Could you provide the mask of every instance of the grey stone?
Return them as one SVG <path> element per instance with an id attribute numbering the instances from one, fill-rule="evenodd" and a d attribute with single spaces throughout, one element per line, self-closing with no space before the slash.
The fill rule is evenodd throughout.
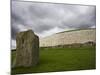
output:
<path id="1" fill-rule="evenodd" d="M 39 37 L 37 35 L 36 36 L 32 30 L 28 30 L 28 31 L 21 32 L 17 34 L 16 39 L 16 57 L 15 66 L 17 67 L 21 66 L 26 67 L 35 66 L 39 61 Z"/>

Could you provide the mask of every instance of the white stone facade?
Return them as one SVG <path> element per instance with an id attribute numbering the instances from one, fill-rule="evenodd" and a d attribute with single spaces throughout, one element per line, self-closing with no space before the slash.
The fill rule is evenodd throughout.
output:
<path id="1" fill-rule="evenodd" d="M 96 42 L 96 29 L 94 28 L 92 29 L 79 30 L 73 31 L 65 32 L 54 34 L 50 36 L 40 39 L 40 47 L 45 47 L 52 46 L 63 45 L 67 44 L 80 43 L 84 43 L 90 41 Z"/>

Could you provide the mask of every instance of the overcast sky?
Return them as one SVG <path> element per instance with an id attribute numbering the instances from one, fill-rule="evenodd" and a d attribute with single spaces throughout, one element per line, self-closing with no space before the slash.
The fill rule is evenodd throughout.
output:
<path id="1" fill-rule="evenodd" d="M 95 12 L 96 14 L 96 7 L 94 6 L 89 6 L 77 5 L 63 4 L 59 4 L 43 3 L 31 2 L 27 2 L 17 1 L 13 0 L 12 3 L 11 9 L 12 7 L 11 14 L 11 28 L 12 36 L 11 34 L 12 40 L 12 48 L 15 48 L 16 44 L 15 41 L 16 37 L 16 33 L 21 31 L 25 31 L 29 29 L 32 29 L 40 38 L 45 37 L 52 34 L 67 30 L 76 29 L 91 28 L 95 28 L 96 17 Z"/>

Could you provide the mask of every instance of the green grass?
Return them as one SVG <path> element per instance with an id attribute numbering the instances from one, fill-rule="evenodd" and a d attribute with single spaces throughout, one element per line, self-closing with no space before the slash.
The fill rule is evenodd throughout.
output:
<path id="1" fill-rule="evenodd" d="M 25 67 L 12 68 L 12 74 L 27 73 L 36 73 L 45 72 L 49 72 L 64 71 L 69 71 L 78 70 L 82 70 L 95 69 L 96 67 L 96 63 L 95 59 L 96 61 L 95 52 L 96 52 L 95 47 L 82 47 L 78 48 L 48 48 L 44 49 L 46 48 L 41 48 L 40 53 L 40 60 L 38 65 L 34 67 L 29 67 L 25 68 Z M 12 51 L 12 60 L 13 58 L 12 63 L 15 58 L 15 51 Z"/>

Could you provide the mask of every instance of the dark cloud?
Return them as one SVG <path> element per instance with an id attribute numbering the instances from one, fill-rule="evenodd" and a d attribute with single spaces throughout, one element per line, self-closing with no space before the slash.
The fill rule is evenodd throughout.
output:
<path id="1" fill-rule="evenodd" d="M 94 6 L 86 6 L 65 4 L 59 4 L 43 3 L 27 2 L 21 1 L 17 1 L 13 0 L 12 2 L 11 19 L 11 26 L 12 38 L 14 41 L 16 37 L 16 33 L 24 30 L 31 29 L 40 36 L 40 35 L 44 36 L 49 33 L 47 32 L 52 32 L 52 33 L 60 30 L 71 29 L 71 28 L 76 29 L 82 28 L 80 29 L 84 28 L 88 28 L 95 27 L 96 17 L 96 7 Z"/>

